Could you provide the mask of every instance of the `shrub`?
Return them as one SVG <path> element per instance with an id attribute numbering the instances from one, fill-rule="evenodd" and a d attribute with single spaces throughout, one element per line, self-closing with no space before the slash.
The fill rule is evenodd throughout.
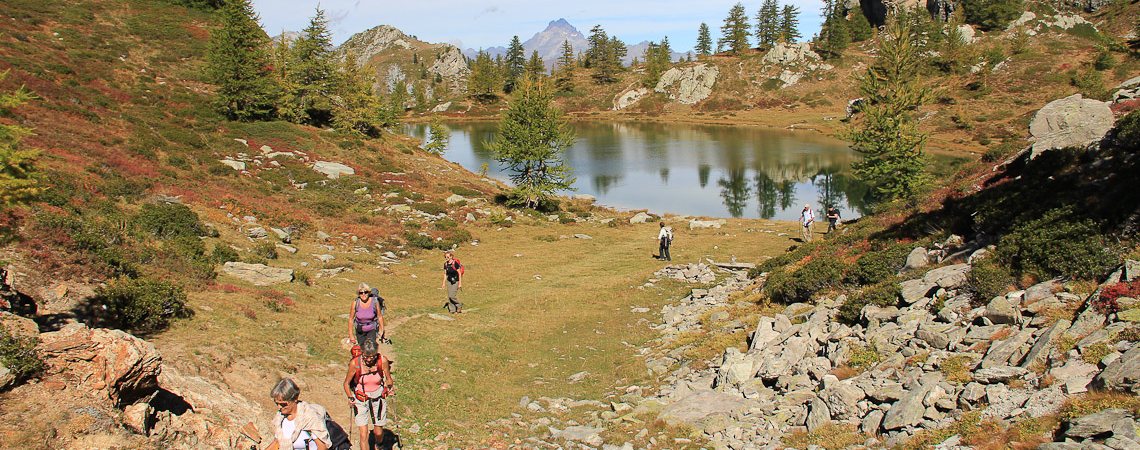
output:
<path id="1" fill-rule="evenodd" d="M 897 306 L 900 294 L 898 284 L 892 279 L 866 288 L 857 294 L 852 295 L 838 310 L 837 318 L 842 322 L 851 325 L 857 324 L 860 320 L 861 312 L 865 305 L 874 305 L 882 307 Z"/>
<path id="2" fill-rule="evenodd" d="M 911 244 L 896 244 L 881 250 L 869 252 L 860 257 L 847 277 L 848 281 L 862 285 L 874 284 L 893 276 L 904 266 L 907 256 L 915 247 Z"/>
<path id="3" fill-rule="evenodd" d="M 428 214 L 435 215 L 445 214 L 447 211 L 446 207 L 438 204 L 427 202 L 422 203 L 416 203 L 411 206 L 420 211 L 424 212 Z"/>
<path id="4" fill-rule="evenodd" d="M 774 271 L 768 279 L 764 288 L 772 301 L 780 303 L 808 302 L 815 293 L 826 288 L 838 286 L 843 278 L 844 264 L 835 258 L 827 257 L 818 257 L 812 259 L 803 266 L 789 274 L 785 271 Z"/>
<path id="5" fill-rule="evenodd" d="M 1098 71 L 1102 71 L 1110 69 L 1115 66 L 1115 60 L 1108 49 L 1101 49 L 1094 61 L 1094 69 Z"/>
<path id="6" fill-rule="evenodd" d="M 972 380 L 971 372 L 973 367 L 972 360 L 967 356 L 958 355 L 948 358 L 942 361 L 939 365 L 939 369 L 944 375 L 948 381 L 959 383 L 966 383 Z"/>
<path id="7" fill-rule="evenodd" d="M 1098 342 L 1082 349 L 1081 353 L 1081 357 L 1084 362 L 1094 365 L 1096 365 L 1106 356 L 1114 351 L 1106 342 Z"/>
<path id="8" fill-rule="evenodd" d="M 866 369 L 872 367 L 879 362 L 881 358 L 873 342 L 866 346 L 855 346 L 851 348 L 851 352 L 848 361 L 848 365 L 853 368 L 860 369 Z"/>
<path id="9" fill-rule="evenodd" d="M 1116 129 L 1116 141 L 1135 150 L 1140 148 L 1140 110 L 1136 110 L 1124 116 L 1117 122 Z"/>
<path id="10" fill-rule="evenodd" d="M 1020 16 L 1025 9 L 1022 0 L 964 0 L 962 4 L 965 20 L 969 24 L 976 25 L 984 31 L 999 30 L 1003 29 L 1011 22 Z"/>
<path id="11" fill-rule="evenodd" d="M 186 295 L 181 287 L 165 281 L 145 278 L 120 278 L 113 281 L 108 285 L 97 290 L 93 303 L 104 310 L 106 314 L 105 320 L 117 326 L 134 332 L 147 333 L 160 331 L 168 327 L 174 320 L 191 316 L 192 312 L 186 305 Z"/>
<path id="12" fill-rule="evenodd" d="M 965 290 L 972 295 L 973 300 L 975 305 L 984 303 L 995 297 L 1006 293 L 1008 288 L 1013 283 L 1013 278 L 1006 268 L 991 258 L 979 261 L 972 265 L 971 270 L 967 274 L 967 281 Z"/>
<path id="13" fill-rule="evenodd" d="M 38 338 L 31 336 L 20 336 L 12 335 L 5 326 L 0 326 L 0 364 L 9 369 L 17 381 L 22 381 L 34 377 L 43 371 L 44 365 L 35 348 L 38 342 Z"/>
<path id="14" fill-rule="evenodd" d="M 483 195 L 482 192 L 462 186 L 449 186 L 449 191 L 455 194 L 466 197 L 478 197 Z"/>
<path id="15" fill-rule="evenodd" d="M 175 203 L 156 203 L 143 205 L 135 219 L 136 226 L 141 230 L 161 238 L 165 238 L 177 236 L 188 236 L 197 237 L 206 235 L 205 227 L 200 220 L 197 214 L 184 205 Z"/>
<path id="16" fill-rule="evenodd" d="M 257 257 L 266 259 L 267 260 L 274 260 L 278 258 L 277 249 L 275 243 L 268 241 L 258 242 L 252 250 L 253 254 Z"/>
<path id="17" fill-rule="evenodd" d="M 1005 158 L 1013 153 L 1016 149 L 1013 143 L 1008 141 L 1004 141 L 991 147 L 982 155 L 981 160 L 984 162 L 996 162 Z"/>
<path id="18" fill-rule="evenodd" d="M 240 261 L 240 258 L 236 250 L 227 244 L 223 243 L 218 243 L 213 248 L 209 259 L 216 264 L 222 264 L 233 261 Z"/>
<path id="19" fill-rule="evenodd" d="M 998 253 L 1001 260 L 1008 263 L 1015 275 L 1028 274 L 1044 279 L 1062 276 L 1080 279 L 1088 279 L 1098 277 L 1106 273 L 1118 264 L 1119 257 L 1105 241 L 1093 220 L 1076 218 L 1070 207 L 1049 210 L 1039 218 L 1017 226 L 999 240 Z"/>

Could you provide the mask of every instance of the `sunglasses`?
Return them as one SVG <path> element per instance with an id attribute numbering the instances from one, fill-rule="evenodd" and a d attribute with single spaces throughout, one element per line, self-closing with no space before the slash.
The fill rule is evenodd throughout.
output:
<path id="1" fill-rule="evenodd" d="M 279 409 L 281 409 L 289 406 L 292 402 L 285 401 L 287 402 L 275 402 Z"/>
<path id="2" fill-rule="evenodd" d="M 369 292 L 366 291 L 360 291 L 359 290 L 358 295 L 361 294 L 365 294 Z"/>

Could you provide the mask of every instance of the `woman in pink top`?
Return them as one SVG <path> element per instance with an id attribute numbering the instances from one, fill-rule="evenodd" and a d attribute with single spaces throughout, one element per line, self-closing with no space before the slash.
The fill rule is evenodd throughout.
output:
<path id="1" fill-rule="evenodd" d="M 357 297 L 353 302 L 349 315 L 349 338 L 353 345 L 362 345 L 366 341 L 376 341 L 378 336 L 384 336 L 384 323 L 379 304 L 379 300 L 371 296 L 370 287 L 364 283 L 360 283 L 357 292 Z"/>
<path id="2" fill-rule="evenodd" d="M 385 398 L 392 393 L 394 382 L 385 357 L 379 353 L 376 341 L 365 341 L 361 344 L 362 356 L 352 359 L 343 386 L 354 413 L 354 422 L 360 431 L 361 449 L 371 449 L 373 445 L 369 445 L 369 428 L 372 427 L 371 434 L 374 438 L 373 444 L 381 448 L 384 440 L 384 427 L 387 423 L 386 415 L 387 411 Z"/>

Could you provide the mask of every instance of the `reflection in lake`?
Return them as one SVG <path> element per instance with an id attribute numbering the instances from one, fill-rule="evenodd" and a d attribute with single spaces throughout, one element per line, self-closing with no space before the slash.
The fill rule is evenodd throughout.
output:
<path id="1" fill-rule="evenodd" d="M 722 217 L 741 217 L 792 220 L 798 218 L 802 205 L 810 202 L 822 218 L 824 205 L 837 205 L 845 219 L 857 217 L 867 211 L 866 188 L 851 177 L 850 165 L 857 157 L 843 142 L 812 133 L 750 128 L 682 124 L 574 122 L 577 143 L 566 154 L 566 162 L 575 169 L 577 193 L 594 194 L 600 204 L 627 209 L 648 208 L 651 212 Z M 453 135 L 445 157 L 477 173 L 485 162 L 489 167 L 488 176 L 507 180 L 490 151 L 483 144 L 494 137 L 497 123 L 461 123 L 448 125 Z M 405 125 L 406 133 L 423 139 L 426 132 L 425 124 Z"/>

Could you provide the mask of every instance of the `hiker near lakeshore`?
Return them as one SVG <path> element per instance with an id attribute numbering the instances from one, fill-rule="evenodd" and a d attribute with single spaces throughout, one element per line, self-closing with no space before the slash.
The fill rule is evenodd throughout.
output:
<path id="1" fill-rule="evenodd" d="M 671 261 L 670 248 L 673 237 L 673 232 L 671 227 L 667 227 L 663 220 L 660 224 L 660 230 L 658 234 L 659 248 L 658 258 L 667 261 Z"/>
<path id="2" fill-rule="evenodd" d="M 805 204 L 805 205 L 801 213 L 801 223 L 803 230 L 803 242 L 811 242 L 812 238 L 812 225 L 814 222 L 814 212 L 813 212 L 810 204 Z"/>

